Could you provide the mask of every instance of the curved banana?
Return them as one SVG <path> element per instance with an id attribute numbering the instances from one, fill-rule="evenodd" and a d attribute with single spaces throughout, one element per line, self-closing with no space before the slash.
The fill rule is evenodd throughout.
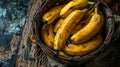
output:
<path id="1" fill-rule="evenodd" d="M 60 12 L 62 8 L 64 5 L 59 5 L 51 9 L 46 13 L 44 14 L 42 18 L 43 18 L 43 20 L 47 21 L 47 25 L 48 24 L 54 23 L 52 22 L 59 17 L 60 17 Z"/>
<path id="2" fill-rule="evenodd" d="M 55 32 L 59 31 L 58 30 L 61 26 L 63 22 L 63 21 L 62 17 L 60 20 L 59 18 L 59 21 L 55 24 L 54 31 Z"/>
<path id="3" fill-rule="evenodd" d="M 36 42 L 36 41 L 31 33 L 30 37 L 29 37 L 32 42 Z"/>
<path id="4" fill-rule="evenodd" d="M 83 20 L 78 23 L 77 26 L 74 27 L 72 33 L 71 31 L 72 36 L 74 34 L 80 30 L 87 25 L 94 13 L 92 13 L 94 12 L 90 13 L 88 17 L 85 17 L 87 18 Z"/>
<path id="5" fill-rule="evenodd" d="M 102 42 L 102 36 L 100 35 L 98 35 L 93 38 L 92 39 L 80 44 L 67 44 L 69 45 L 64 48 L 64 52 L 68 55 L 75 56 L 82 56 L 87 54 L 93 51 L 99 47 Z"/>
<path id="6" fill-rule="evenodd" d="M 71 35 L 75 34 L 77 32 L 82 29 L 85 25 L 86 24 L 86 20 L 83 20 L 85 21 L 81 21 L 78 25 L 77 23 L 77 26 L 74 27 L 72 33 L 71 31 Z"/>
<path id="7" fill-rule="evenodd" d="M 88 0 L 73 0 L 69 2 L 61 9 L 60 14 L 60 16 L 63 18 L 67 17 L 72 11 L 77 9 L 81 9 L 85 8 L 88 4 Z"/>
<path id="8" fill-rule="evenodd" d="M 56 34 L 54 41 L 54 50 L 62 50 L 62 49 L 65 45 L 66 41 L 70 35 L 71 32 L 75 25 L 80 21 L 83 16 L 87 11 L 87 9 L 83 9 L 85 10 L 76 10 L 72 12 L 65 18 L 63 22 L 64 24 L 63 23 Z"/>
<path id="9" fill-rule="evenodd" d="M 55 37 L 53 31 L 53 25 L 51 24 L 46 24 L 44 25 L 43 26 L 41 32 L 43 42 L 48 46 L 48 47 L 53 48 L 53 44 L 54 38 Z"/>
<path id="10" fill-rule="evenodd" d="M 101 22 L 101 18 L 99 14 L 97 12 L 97 8 L 95 8 L 95 13 L 90 20 L 90 22 L 83 28 L 79 31 L 73 35 L 72 35 L 70 39 L 72 43 L 78 44 L 84 42 L 88 40 L 99 32 L 102 27 L 101 24 L 102 26 Z"/>

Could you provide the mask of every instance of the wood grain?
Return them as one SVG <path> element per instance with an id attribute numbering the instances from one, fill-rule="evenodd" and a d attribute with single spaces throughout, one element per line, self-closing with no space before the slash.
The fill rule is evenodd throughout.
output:
<path id="1" fill-rule="evenodd" d="M 31 28 L 32 30 L 32 22 L 31 22 L 36 11 L 39 6 L 40 6 L 41 2 L 40 1 L 42 0 L 31 0 L 31 3 L 30 1 L 29 6 L 27 14 L 26 23 L 24 27 L 24 30 L 23 31 L 21 40 L 19 50 L 17 59 L 16 63 L 16 67 L 45 67 L 46 65 L 44 64 L 48 62 L 45 62 L 41 63 L 41 59 L 47 58 L 46 57 L 46 55 L 42 55 L 43 53 L 37 46 L 37 44 L 31 43 L 29 39 L 29 35 L 32 34 Z M 38 56 L 41 55 L 43 56 Z M 41 54 L 38 54 L 39 53 Z"/>

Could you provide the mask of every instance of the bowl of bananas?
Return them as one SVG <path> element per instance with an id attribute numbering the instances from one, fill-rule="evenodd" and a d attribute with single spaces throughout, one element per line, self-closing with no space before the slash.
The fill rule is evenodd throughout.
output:
<path id="1" fill-rule="evenodd" d="M 51 0 L 53 1 L 47 0 L 41 0 L 41 4 L 35 14 L 33 18 L 33 34 L 37 44 L 38 44 L 45 54 L 47 54 L 47 55 L 55 60 L 62 62 L 60 63 L 71 64 L 78 64 L 83 63 L 97 56 L 102 54 L 103 51 L 109 47 L 111 38 L 114 30 L 114 20 L 112 16 L 112 12 L 111 11 L 104 1 L 100 0 L 93 2 L 92 2 L 88 0 Z"/>

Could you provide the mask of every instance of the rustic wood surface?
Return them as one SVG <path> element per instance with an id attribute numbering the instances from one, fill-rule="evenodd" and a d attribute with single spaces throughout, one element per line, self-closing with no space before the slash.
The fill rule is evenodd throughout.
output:
<path id="1" fill-rule="evenodd" d="M 45 66 L 50 67 L 51 67 L 51 65 L 53 66 L 55 65 L 64 66 L 60 64 L 55 61 L 54 61 L 45 55 L 42 51 L 38 46 L 37 44 L 31 42 L 29 39 L 30 34 L 32 34 L 32 29 L 31 31 L 32 27 L 32 22 L 31 22 L 33 18 L 33 16 L 35 13 L 37 9 L 40 5 L 41 4 L 40 0 L 31 0 L 30 4 L 29 5 L 27 16 L 26 21 L 26 25 L 25 23 L 24 30 L 23 31 L 21 40 L 18 53 L 16 64 L 16 67 L 27 67 L 25 66 L 30 67 L 34 67 L 32 66 L 37 67 L 47 67 Z M 49 61 L 51 64 L 50 66 Z"/>
<path id="2" fill-rule="evenodd" d="M 38 56 L 40 55 L 36 55 L 38 51 L 39 53 L 40 49 L 36 47 L 38 46 L 37 45 L 30 42 L 29 37 L 30 34 L 32 34 L 31 30 L 32 26 L 32 25 L 31 21 L 35 12 L 39 6 L 40 4 L 40 0 L 31 0 L 31 2 L 30 2 L 27 15 L 26 22 L 25 26 L 23 31 L 21 40 L 18 54 L 16 65 L 16 67 L 43 67 L 46 65 L 42 64 L 42 63 L 45 63 L 43 62 L 41 63 L 40 57 L 41 58 L 43 58 L 41 59 L 46 58 L 46 55 L 43 55 L 43 57 Z M 46 61 L 45 64 L 46 63 L 47 63 Z"/>
<path id="3" fill-rule="evenodd" d="M 10 47 L 9 50 L 5 51 L 3 50 L 5 50 L 4 47 L 0 47 L 0 61 L 5 61 L 3 60 L 11 59 L 11 57 L 14 53 L 15 55 L 15 52 L 19 44 L 20 40 L 20 36 L 17 35 L 13 35 L 10 43 Z"/>

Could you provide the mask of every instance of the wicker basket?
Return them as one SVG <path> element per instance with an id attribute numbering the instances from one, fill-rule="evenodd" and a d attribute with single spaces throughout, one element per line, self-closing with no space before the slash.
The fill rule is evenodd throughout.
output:
<path id="1" fill-rule="evenodd" d="M 107 5 L 103 3 L 103 4 L 100 5 L 101 8 L 102 6 L 102 10 L 105 10 L 103 12 L 106 18 L 103 29 L 103 32 L 102 32 L 104 40 L 100 47 L 96 50 L 86 55 L 82 56 L 73 57 L 69 56 L 60 56 L 58 52 L 53 50 L 48 47 L 42 42 L 40 32 L 42 27 L 44 23 L 45 22 L 41 22 L 42 18 L 41 20 L 42 15 L 52 7 L 56 5 L 56 4 L 60 4 L 68 2 L 70 0 L 51 0 L 53 1 L 47 0 L 41 0 L 41 4 L 36 12 L 34 16 L 33 20 L 32 24 L 33 22 L 33 31 L 35 39 L 37 42 L 37 43 L 46 55 L 47 55 L 55 60 L 56 60 L 62 63 L 67 64 L 78 64 L 83 63 L 87 61 L 93 59 L 91 58 L 97 57 L 97 56 L 102 54 L 102 52 L 108 48 L 110 44 L 110 42 L 114 29 L 114 21 L 112 15 L 113 14 L 109 12 L 111 11 Z"/>

